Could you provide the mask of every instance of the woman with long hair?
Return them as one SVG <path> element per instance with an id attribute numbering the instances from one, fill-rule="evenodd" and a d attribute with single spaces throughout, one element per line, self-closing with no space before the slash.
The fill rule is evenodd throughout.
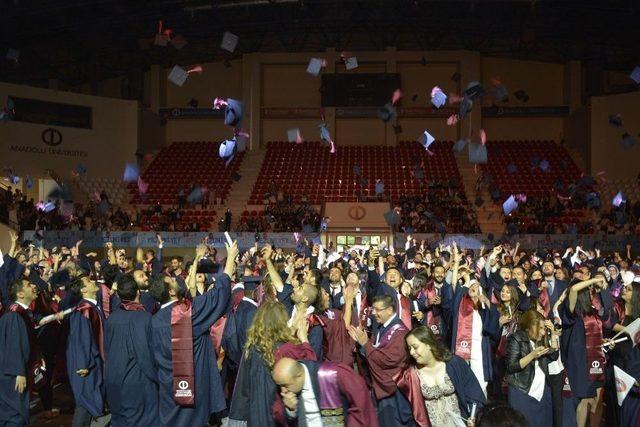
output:
<path id="1" fill-rule="evenodd" d="M 499 296 L 499 301 L 496 307 L 499 314 L 499 323 L 501 335 L 496 350 L 496 356 L 494 359 L 494 371 L 493 392 L 495 396 L 505 395 L 507 390 L 506 383 L 504 382 L 505 368 L 506 347 L 507 339 L 517 330 L 517 320 L 519 316 L 518 310 L 520 298 L 520 294 L 515 286 L 510 284 L 516 280 L 510 280 L 501 286 Z"/>
<path id="2" fill-rule="evenodd" d="M 634 337 L 628 335 L 625 327 L 640 318 L 640 283 L 631 281 L 623 283 L 620 293 L 620 298 L 616 300 L 613 308 L 611 324 L 613 324 L 612 332 L 628 339 L 614 345 L 608 353 L 610 362 L 607 371 L 607 387 L 609 391 L 606 396 L 608 400 L 607 411 L 607 420 L 614 420 L 613 425 L 632 425 L 632 420 L 640 420 L 640 385 L 637 380 L 635 386 L 619 406 L 617 402 L 615 376 L 613 365 L 635 378 L 640 378 L 640 345 L 634 345 Z"/>
<path id="3" fill-rule="evenodd" d="M 519 329 L 512 334 L 507 341 L 506 364 L 506 378 L 508 385 L 508 399 L 509 405 L 521 412 L 532 426 L 549 426 L 553 425 L 552 400 L 551 390 L 547 380 L 548 374 L 548 363 L 552 358 L 550 353 L 555 353 L 558 349 L 558 339 L 552 339 L 549 347 L 544 340 L 546 335 L 545 320 L 544 316 L 537 311 L 529 310 L 522 315 L 518 323 Z"/>
<path id="4" fill-rule="evenodd" d="M 568 296 L 564 303 L 564 309 L 560 311 L 563 330 L 561 351 L 572 395 L 578 402 L 576 410 L 577 427 L 585 427 L 590 412 L 595 413 L 601 401 L 605 375 L 604 376 L 605 357 L 602 346 L 603 342 L 603 322 L 608 322 L 613 303 L 610 293 L 606 291 L 606 281 L 603 276 L 599 275 L 591 279 L 582 281 L 574 280 L 568 289 Z M 575 351 L 585 347 L 587 351 Z"/>
<path id="5" fill-rule="evenodd" d="M 284 408 L 277 392 L 277 387 L 271 376 L 271 369 L 280 358 L 287 357 L 297 360 L 316 360 L 315 354 L 308 342 L 307 333 L 307 320 L 303 317 L 299 317 L 291 328 L 287 324 L 289 317 L 283 304 L 266 298 L 257 311 L 247 333 L 247 338 L 230 407 L 229 426 L 247 426 L 252 427 L 275 426 L 285 424 Z"/>
<path id="6" fill-rule="evenodd" d="M 484 393 L 476 377 L 467 363 L 460 357 L 452 354 L 427 326 L 419 326 L 406 335 L 405 339 L 408 351 L 414 362 L 409 368 L 400 373 L 396 380 L 398 387 L 411 404 L 414 420 L 420 427 L 431 426 L 436 427 L 464 425 L 463 419 L 468 419 L 467 425 L 473 425 L 472 413 L 482 407 L 486 401 Z"/>

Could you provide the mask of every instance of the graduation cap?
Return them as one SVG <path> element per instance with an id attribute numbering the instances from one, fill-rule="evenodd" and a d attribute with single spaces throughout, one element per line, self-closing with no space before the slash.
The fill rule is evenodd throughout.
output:
<path id="1" fill-rule="evenodd" d="M 129 183 L 137 182 L 139 175 L 139 167 L 135 164 L 131 163 L 127 163 L 125 166 L 123 177 L 124 182 Z"/>
<path id="2" fill-rule="evenodd" d="M 243 276 L 240 281 L 243 283 L 245 293 L 246 292 L 252 292 L 256 290 L 260 285 L 262 280 L 262 277 L 258 276 Z"/>
<path id="3" fill-rule="evenodd" d="M 224 32 L 220 47 L 225 50 L 232 53 L 234 52 L 237 46 L 238 42 L 238 36 L 232 33 L 228 32 Z"/>
<path id="4" fill-rule="evenodd" d="M 320 73 L 322 69 L 326 62 L 322 59 L 316 58 L 311 58 L 308 64 L 307 70 L 306 71 L 310 74 L 317 77 Z"/>
<path id="5" fill-rule="evenodd" d="M 512 195 L 502 204 L 504 215 L 509 215 L 513 210 L 517 209 L 518 205 L 517 201 L 515 199 L 514 195 Z"/>
<path id="6" fill-rule="evenodd" d="M 356 57 L 355 56 L 344 59 L 346 70 L 352 70 L 358 67 L 358 62 Z"/>
<path id="7" fill-rule="evenodd" d="M 493 95 L 495 100 L 499 102 L 508 102 L 508 98 L 509 94 L 507 89 L 504 85 L 501 84 L 497 85 L 493 88 Z"/>
<path id="8" fill-rule="evenodd" d="M 203 71 L 202 66 L 196 66 L 189 70 L 185 70 L 179 66 L 175 65 L 170 72 L 167 79 L 178 86 L 182 87 L 190 73 L 200 73 Z"/>
<path id="9" fill-rule="evenodd" d="M 601 202 L 599 197 L 597 193 L 593 192 L 591 192 L 586 195 L 586 202 L 588 207 L 590 208 L 599 209 L 601 206 Z"/>
<path id="10" fill-rule="evenodd" d="M 453 149 L 454 151 L 459 153 L 463 151 L 468 141 L 465 139 L 460 139 L 453 145 Z"/>
<path id="11" fill-rule="evenodd" d="M 465 118 L 468 113 L 472 108 L 473 104 L 472 100 L 465 96 L 464 96 L 460 102 L 458 118 L 460 119 L 460 120 Z"/>
<path id="12" fill-rule="evenodd" d="M 507 171 L 511 174 L 517 173 L 517 166 L 515 164 L 511 163 L 507 165 Z"/>
<path id="13" fill-rule="evenodd" d="M 12 173 L 9 177 L 9 182 L 13 185 L 17 185 L 20 180 L 20 178 L 16 175 Z"/>
<path id="14" fill-rule="evenodd" d="M 431 102 L 436 108 L 440 108 L 446 104 L 447 98 L 446 94 L 437 86 L 434 86 L 431 92 Z"/>
<path id="15" fill-rule="evenodd" d="M 514 93 L 515 98 L 525 103 L 529 101 L 529 96 L 524 90 L 520 89 Z"/>
<path id="16" fill-rule="evenodd" d="M 48 194 L 46 198 L 49 199 L 72 200 L 72 195 L 68 186 L 64 183 L 60 183 Z"/>
<path id="17" fill-rule="evenodd" d="M 228 166 L 231 162 L 237 150 L 237 144 L 235 138 L 223 141 L 220 145 L 219 150 L 219 156 L 225 161 L 225 165 Z"/>
<path id="18" fill-rule="evenodd" d="M 487 150 L 486 146 L 481 144 L 475 143 L 469 143 L 469 148 L 468 152 L 469 156 L 469 162 L 476 164 L 486 164 L 488 160 L 487 157 Z"/>
<path id="19" fill-rule="evenodd" d="M 378 117 L 384 122 L 388 122 L 396 117 L 397 111 L 396 113 L 396 109 L 391 103 L 387 103 L 382 107 L 379 108 L 377 112 Z"/>
<path id="20" fill-rule="evenodd" d="M 418 139 L 418 141 L 427 151 L 431 145 L 435 140 L 435 139 L 429 132 L 425 130 Z"/>
<path id="21" fill-rule="evenodd" d="M 613 114 L 609 115 L 609 124 L 610 124 L 615 127 L 621 127 L 623 126 L 623 122 L 621 114 L 617 113 L 619 114 Z"/>
<path id="22" fill-rule="evenodd" d="M 475 81 L 469 82 L 465 91 L 463 95 L 473 101 L 474 100 L 483 97 L 485 93 L 483 86 L 479 82 Z"/>
<path id="23" fill-rule="evenodd" d="M 195 187 L 187 197 L 186 199 L 189 204 L 196 204 L 201 202 L 203 198 L 207 191 L 205 188 L 199 187 Z"/>
<path id="24" fill-rule="evenodd" d="M 613 206 L 618 207 L 623 203 L 627 202 L 626 201 L 624 198 L 622 191 L 619 191 L 614 197 L 612 201 Z"/>
<path id="25" fill-rule="evenodd" d="M 34 182 L 32 178 L 28 175 L 27 175 L 25 179 L 25 184 L 27 189 L 29 189 L 33 188 L 34 184 Z"/>
<path id="26" fill-rule="evenodd" d="M 384 188 L 384 182 L 381 180 L 377 180 L 376 184 L 375 185 L 375 194 L 378 195 L 384 193 L 385 189 Z"/>
<path id="27" fill-rule="evenodd" d="M 288 142 L 297 143 L 302 143 L 303 141 L 301 133 L 299 128 L 293 128 L 287 130 L 287 134 Z"/>
<path id="28" fill-rule="evenodd" d="M 353 167 L 353 173 L 356 177 L 361 175 L 361 168 L 359 164 L 357 163 L 355 163 Z"/>
<path id="29" fill-rule="evenodd" d="M 640 84 L 640 66 L 636 66 L 632 71 L 630 75 L 630 77 L 636 84 Z"/>
<path id="30" fill-rule="evenodd" d="M 452 76 L 451 75 L 451 80 L 457 83 L 459 83 L 461 79 L 462 76 L 461 75 L 459 72 L 454 72 Z"/>
<path id="31" fill-rule="evenodd" d="M 383 215 L 386 223 L 390 226 L 393 226 L 399 224 L 400 220 L 400 216 L 396 211 L 395 209 L 387 212 Z"/>
<path id="32" fill-rule="evenodd" d="M 243 116 L 244 108 L 244 103 L 238 100 L 228 98 L 226 102 L 224 124 L 230 126 L 237 126 L 241 121 Z"/>
<path id="33" fill-rule="evenodd" d="M 55 203 L 51 202 L 46 202 L 48 203 L 44 203 L 41 207 L 41 210 L 47 213 L 53 211 L 55 208 Z"/>
<path id="34" fill-rule="evenodd" d="M 146 194 L 148 190 L 149 184 L 143 181 L 142 177 L 140 176 L 139 175 L 137 182 L 138 189 L 140 194 Z"/>
<path id="35" fill-rule="evenodd" d="M 548 171 L 548 170 L 550 166 L 549 161 L 545 160 L 542 160 L 539 165 L 540 169 L 545 172 Z"/>
<path id="36" fill-rule="evenodd" d="M 635 145 L 636 141 L 634 137 L 627 133 L 623 133 L 621 141 L 620 139 L 620 144 L 621 148 L 626 149 L 624 150 L 629 149 L 633 147 Z"/>
<path id="37" fill-rule="evenodd" d="M 330 142 L 332 141 L 331 136 L 326 124 L 324 123 L 323 123 L 319 125 L 320 132 L 320 136 L 321 140 L 326 142 Z"/>
<path id="38" fill-rule="evenodd" d="M 10 48 L 7 51 L 6 55 L 6 59 L 10 61 L 18 62 L 20 56 L 20 52 L 18 49 Z"/>

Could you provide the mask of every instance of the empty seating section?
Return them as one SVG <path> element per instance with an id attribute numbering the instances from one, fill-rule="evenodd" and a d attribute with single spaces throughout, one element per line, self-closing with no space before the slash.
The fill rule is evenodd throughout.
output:
<path id="1" fill-rule="evenodd" d="M 112 178 L 96 178 L 82 177 L 82 179 L 78 181 L 81 187 L 90 199 L 95 200 L 99 200 L 99 196 L 102 192 L 106 193 L 110 202 L 116 205 L 127 204 L 129 197 L 129 192 L 120 179 Z"/>
<path id="2" fill-rule="evenodd" d="M 249 201 L 250 205 L 262 205 L 272 179 L 277 185 L 279 191 L 293 196 L 294 203 L 299 203 L 303 196 L 307 196 L 309 203 L 317 205 L 325 202 L 355 202 L 359 191 L 364 198 L 375 196 L 376 179 L 384 180 L 385 195 L 394 201 L 403 195 L 418 195 L 422 193 L 419 181 L 413 175 L 415 164 L 421 163 L 426 181 L 434 180 L 445 181 L 455 177 L 461 182 L 452 148 L 452 141 L 437 141 L 430 148 L 435 155 L 429 156 L 422 146 L 414 141 L 400 142 L 397 147 L 372 146 L 337 146 L 337 154 L 331 154 L 327 146 L 318 142 L 306 142 L 302 144 L 294 144 L 283 141 L 273 141 L 268 143 L 266 156 Z M 363 187 L 359 178 L 355 176 L 354 169 L 355 164 L 360 166 L 361 174 L 368 182 Z"/>
<path id="3" fill-rule="evenodd" d="M 548 193 L 553 190 L 555 181 L 560 180 L 567 184 L 576 181 L 580 177 L 581 172 L 565 149 L 551 140 L 500 140 L 500 141 L 487 141 L 488 163 L 482 167 L 489 173 L 493 180 L 493 184 L 499 188 L 503 194 L 524 193 L 532 197 Z M 544 171 L 540 168 L 540 163 L 546 160 L 549 164 L 548 170 Z M 511 163 L 518 169 L 515 173 L 509 173 L 508 168 Z"/>
<path id="4" fill-rule="evenodd" d="M 162 149 L 141 177 L 149 186 L 146 199 L 138 193 L 138 188 L 136 183 L 128 184 L 132 195 L 131 204 L 176 204 L 179 189 L 183 188 L 186 193 L 192 184 L 205 187 L 211 192 L 216 191 L 217 195 L 225 201 L 228 196 L 233 176 L 237 171 L 244 153 L 238 153 L 227 167 L 218 154 L 218 143 L 209 141 L 191 141 L 187 142 L 174 142 L 169 147 Z"/>

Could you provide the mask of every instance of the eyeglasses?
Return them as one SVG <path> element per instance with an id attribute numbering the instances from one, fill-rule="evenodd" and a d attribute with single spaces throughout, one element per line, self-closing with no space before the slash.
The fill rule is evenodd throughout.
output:
<path id="1" fill-rule="evenodd" d="M 389 308 L 390 308 L 390 306 L 382 307 L 377 307 L 373 306 L 372 309 L 372 311 L 377 312 L 383 311 Z"/>

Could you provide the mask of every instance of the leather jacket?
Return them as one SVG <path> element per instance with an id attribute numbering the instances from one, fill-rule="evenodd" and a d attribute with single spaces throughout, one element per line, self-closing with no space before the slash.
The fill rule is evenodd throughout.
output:
<path id="1" fill-rule="evenodd" d="M 506 379 L 507 383 L 525 393 L 529 392 L 535 373 L 535 360 L 530 363 L 522 369 L 520 366 L 520 359 L 530 353 L 533 349 L 530 343 L 530 339 L 526 331 L 518 330 L 508 338 L 506 348 Z M 558 353 L 556 351 L 547 355 L 538 358 L 539 366 L 547 378 L 548 374 L 548 363 L 556 357 Z"/>

